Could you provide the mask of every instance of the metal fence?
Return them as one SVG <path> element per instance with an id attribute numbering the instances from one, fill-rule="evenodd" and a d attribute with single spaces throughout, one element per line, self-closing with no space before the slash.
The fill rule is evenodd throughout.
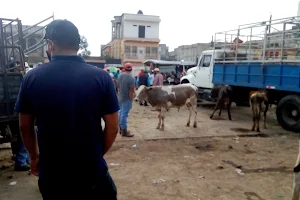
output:
<path id="1" fill-rule="evenodd" d="M 249 24 L 241 25 L 237 29 L 216 33 L 214 43 L 214 50 L 220 52 L 220 48 L 224 53 L 223 59 L 216 62 L 275 62 L 287 62 L 300 63 L 300 22 L 299 17 L 290 17 L 287 18 L 272 20 Z"/>

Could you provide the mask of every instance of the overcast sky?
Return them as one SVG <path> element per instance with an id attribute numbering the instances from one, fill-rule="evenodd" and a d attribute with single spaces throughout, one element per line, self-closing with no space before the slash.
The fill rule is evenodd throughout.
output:
<path id="1" fill-rule="evenodd" d="M 1 18 L 17 18 L 21 19 L 24 25 L 32 25 L 50 16 L 54 13 L 56 19 L 67 19 L 71 21 L 78 27 L 80 34 L 86 36 L 93 56 L 100 56 L 100 45 L 108 43 L 111 38 L 111 21 L 114 16 L 124 13 L 137 13 L 138 10 L 142 10 L 145 15 L 157 15 L 161 17 L 160 30 L 160 37 L 161 43 L 167 44 L 171 50 L 180 45 L 184 45 L 202 42 L 210 42 L 212 35 L 216 32 L 235 29 L 241 24 L 268 20 L 271 12 L 274 19 L 293 16 L 297 16 L 298 4 L 298 0 L 207 0 L 203 1 L 193 0 L 176 1 L 166 0 L 151 0 L 147 1 L 141 0 L 114 0 L 98 1 L 86 0 L 82 1 L 60 0 L 43 1 L 39 0 L 17 0 L 13 1 L 1 0 Z"/>

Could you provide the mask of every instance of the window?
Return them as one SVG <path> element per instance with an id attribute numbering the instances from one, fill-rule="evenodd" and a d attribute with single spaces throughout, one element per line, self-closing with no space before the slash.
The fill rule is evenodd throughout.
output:
<path id="1" fill-rule="evenodd" d="M 137 46 L 132 46 L 132 57 L 136 58 L 137 56 Z"/>
<path id="2" fill-rule="evenodd" d="M 126 57 L 129 57 L 131 53 L 131 47 L 129 46 L 125 46 L 125 53 Z"/>
<path id="3" fill-rule="evenodd" d="M 145 26 L 139 26 L 138 34 L 139 38 L 145 38 Z"/>
<path id="4" fill-rule="evenodd" d="M 146 47 L 146 54 L 149 55 L 150 55 L 150 47 Z"/>
<path id="5" fill-rule="evenodd" d="M 202 65 L 200 66 L 205 67 L 209 67 L 210 65 L 211 59 L 211 55 L 204 55 Z"/>

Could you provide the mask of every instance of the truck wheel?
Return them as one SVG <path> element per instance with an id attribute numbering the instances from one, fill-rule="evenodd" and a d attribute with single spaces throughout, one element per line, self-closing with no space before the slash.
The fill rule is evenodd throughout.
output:
<path id="1" fill-rule="evenodd" d="M 295 132 L 300 132 L 300 97 L 297 95 L 290 95 L 281 99 L 278 104 L 276 111 L 276 114 L 277 120 L 282 127 L 287 130 Z"/>
<path id="2" fill-rule="evenodd" d="M 186 79 L 185 79 L 181 81 L 181 84 L 185 84 L 190 82 Z"/>

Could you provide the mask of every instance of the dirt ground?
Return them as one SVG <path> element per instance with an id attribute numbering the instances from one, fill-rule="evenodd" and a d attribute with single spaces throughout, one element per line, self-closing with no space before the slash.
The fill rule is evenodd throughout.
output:
<path id="1" fill-rule="evenodd" d="M 293 175 L 292 170 L 294 166 L 298 152 L 298 135 L 282 130 L 276 122 L 273 107 L 269 113 L 267 121 L 268 129 L 261 128 L 262 134 L 255 136 L 249 130 L 252 124 L 250 108 L 232 107 L 232 121 L 228 121 L 227 114 L 224 110 L 221 117 L 215 116 L 214 120 L 209 119 L 213 106 L 198 106 L 198 128 L 185 127 L 187 119 L 187 111 L 183 108 L 178 112 L 175 108 L 168 112 L 165 121 L 165 131 L 156 130 L 158 112 L 152 111 L 152 107 L 144 107 L 134 104 L 129 119 L 129 128 L 135 134 L 135 138 L 123 138 L 119 135 L 113 147 L 105 157 L 112 176 L 118 188 L 118 199 L 123 200 L 164 200 L 168 199 L 183 200 L 213 200 L 217 199 L 224 200 L 262 200 L 291 199 Z M 25 172 L 13 172 L 12 166 L 0 171 L 0 200 L 36 200 L 41 199 L 37 185 L 37 178 L 32 176 Z M 0 154 L 0 166 L 9 166 L 13 164 L 10 160 L 10 149 L 1 149 Z M 16 185 L 9 185 L 12 181 Z"/>

